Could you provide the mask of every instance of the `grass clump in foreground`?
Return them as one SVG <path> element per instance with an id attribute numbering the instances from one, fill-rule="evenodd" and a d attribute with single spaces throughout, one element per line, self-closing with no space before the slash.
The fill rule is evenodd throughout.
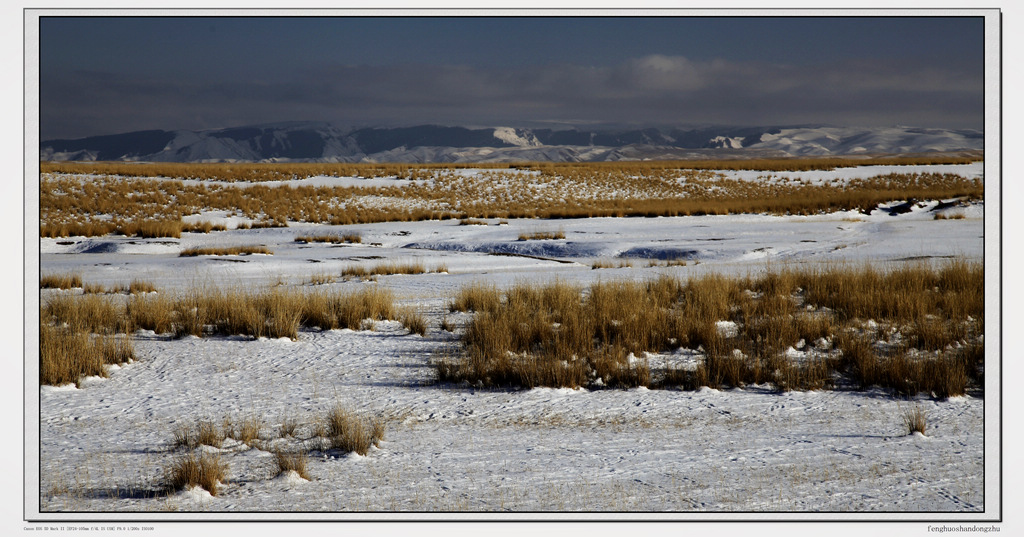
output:
<path id="1" fill-rule="evenodd" d="M 300 477 L 308 481 L 310 477 L 307 470 L 308 456 L 305 452 L 294 452 L 274 451 L 275 461 L 278 466 L 278 474 L 282 474 L 290 471 L 294 472 Z"/>
<path id="2" fill-rule="evenodd" d="M 328 440 L 330 449 L 337 449 L 347 453 L 353 452 L 365 456 L 371 447 L 378 447 L 383 439 L 385 429 L 384 422 L 379 419 L 364 419 L 349 410 L 339 406 L 334 406 L 328 413 L 326 417 L 326 436 Z"/>
<path id="3" fill-rule="evenodd" d="M 400 322 L 412 333 L 425 336 L 428 330 L 426 318 L 421 312 L 413 309 L 404 309 L 399 315 Z"/>
<path id="4" fill-rule="evenodd" d="M 214 496 L 218 495 L 218 487 L 225 481 L 228 468 L 227 464 L 223 463 L 218 455 L 189 453 L 179 458 L 167 471 L 165 479 L 169 490 L 176 491 L 198 486 L 204 489 Z"/>
<path id="5" fill-rule="evenodd" d="M 493 311 L 497 310 L 501 303 L 501 293 L 495 285 L 477 282 L 462 288 L 460 290 L 449 306 L 450 311 L 472 312 Z"/>
<path id="6" fill-rule="evenodd" d="M 480 284 L 462 289 L 450 309 L 477 312 L 461 336 L 461 353 L 434 362 L 439 381 L 511 387 L 645 386 L 655 388 L 735 387 L 768 383 L 780 390 L 831 388 L 839 383 L 865 389 L 874 385 L 907 395 L 924 392 L 943 398 L 983 388 L 984 274 L 982 265 L 955 261 L 936 266 L 910 265 L 881 270 L 868 266 L 774 271 L 758 277 L 733 278 L 711 275 L 684 281 L 665 277 L 643 282 L 598 282 L 585 289 L 562 283 L 539 286 L 520 284 L 502 293 Z M 680 348 L 697 350 L 703 358 L 696 368 L 676 367 L 666 360 Z M 652 368 L 649 353 L 664 363 Z"/>
<path id="7" fill-rule="evenodd" d="M 82 378 L 90 376 L 107 377 L 106 366 L 131 362 L 134 358 L 134 345 L 130 336 L 98 335 L 91 334 L 79 326 L 55 326 L 40 322 L 40 384 L 57 386 L 68 384 L 80 385 Z"/>
<path id="8" fill-rule="evenodd" d="M 912 408 L 906 408 L 902 409 L 902 421 L 905 429 L 908 435 L 916 433 L 925 434 L 927 419 L 925 411 L 919 406 L 915 406 Z"/>

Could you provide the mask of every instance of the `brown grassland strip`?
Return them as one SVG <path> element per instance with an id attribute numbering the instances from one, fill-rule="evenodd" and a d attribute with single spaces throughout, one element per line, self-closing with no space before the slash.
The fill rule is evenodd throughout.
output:
<path id="1" fill-rule="evenodd" d="M 40 181 L 40 236 L 45 237 L 115 234 L 178 237 L 183 230 L 194 231 L 195 225 L 182 224 L 182 217 L 210 210 L 221 210 L 257 221 L 251 227 L 284 227 L 289 221 L 338 225 L 382 222 L 457 219 L 470 222 L 496 218 L 568 218 L 610 216 L 672 216 L 739 213 L 808 214 L 857 209 L 867 211 L 882 203 L 911 199 L 984 198 L 984 181 L 951 174 L 927 173 L 894 173 L 876 177 L 821 184 L 775 178 L 769 173 L 757 180 L 728 179 L 711 169 L 681 168 L 692 163 L 638 163 L 500 166 L 482 167 L 475 174 L 456 173 L 458 166 L 405 166 L 405 173 L 428 180 L 415 179 L 403 186 L 269 186 L 257 183 L 244 186 L 208 183 L 188 184 L 156 174 L 154 178 L 114 175 L 84 176 L 45 172 Z M 792 162 L 791 167 L 822 165 Z M 213 166 L 223 172 L 232 168 Z M 183 170 L 176 177 L 189 177 Z"/>
<path id="2" fill-rule="evenodd" d="M 264 246 L 236 246 L 232 247 L 210 247 L 204 248 L 200 247 L 190 248 L 181 251 L 179 255 L 181 257 L 203 256 L 210 255 L 217 256 L 261 254 L 270 255 L 274 254 L 271 250 Z"/>
<path id="3" fill-rule="evenodd" d="M 405 313 L 396 308 L 393 295 L 388 289 L 374 288 L 356 292 L 335 292 L 270 289 L 261 291 L 216 289 L 203 287 L 172 296 L 167 293 L 120 296 L 58 294 L 46 297 L 40 307 L 41 357 L 41 384 L 61 384 L 78 381 L 82 376 L 103 375 L 103 365 L 130 360 L 134 352 L 130 335 L 139 329 L 177 336 L 243 335 L 257 337 L 297 339 L 299 329 L 367 329 L 376 320 L 399 320 Z"/>
<path id="4" fill-rule="evenodd" d="M 757 159 L 618 162 L 569 163 L 533 162 L 505 163 L 368 164 L 364 163 L 131 163 L 110 161 L 90 162 L 40 162 L 40 173 L 108 175 L 127 177 L 159 177 L 227 181 L 284 181 L 317 176 L 374 178 L 379 177 L 418 178 L 435 171 L 466 169 L 517 169 L 559 173 L 579 168 L 663 170 L 668 169 L 796 171 L 813 170 L 830 170 L 840 167 L 871 165 L 916 165 L 961 164 L 983 160 L 983 151 L 972 151 L 959 156 L 935 155 L 841 157 L 802 157 L 771 159 Z"/>
<path id="5" fill-rule="evenodd" d="M 181 232 L 202 233 L 209 233 L 212 231 L 226 231 L 227 229 L 226 225 L 222 224 L 215 224 L 205 221 L 182 225 Z"/>
<path id="6" fill-rule="evenodd" d="M 368 279 L 376 276 L 393 275 L 403 274 L 408 275 L 423 274 L 428 272 L 426 266 L 421 262 L 408 262 L 402 263 L 393 261 L 381 263 L 368 267 L 361 265 L 354 265 L 344 268 L 340 274 L 342 278 L 357 278 Z M 436 266 L 433 273 L 442 273 L 447 272 L 447 266 L 443 264 Z"/>
<path id="7" fill-rule="evenodd" d="M 43 289 L 49 288 L 62 289 L 83 288 L 83 282 L 80 274 L 48 274 L 40 277 L 40 288 Z"/>
<path id="8" fill-rule="evenodd" d="M 504 292 L 479 284 L 462 289 L 450 309 L 477 312 L 461 336 L 462 351 L 434 361 L 439 381 L 501 387 L 574 387 L 585 386 L 686 388 L 771 384 L 779 390 L 834 388 L 837 382 L 862 389 L 877 386 L 905 395 L 924 393 L 943 398 L 983 389 L 984 358 L 984 273 L 982 265 L 957 260 L 936 266 L 909 265 L 883 270 L 868 266 L 835 266 L 818 269 L 781 269 L 758 277 L 734 278 L 712 275 L 683 281 L 667 277 L 641 282 L 599 282 L 586 289 L 562 283 L 543 285 L 519 284 Z M 671 354 L 681 348 L 698 350 L 703 357 L 697 368 L 651 368 L 644 353 Z M 730 320 L 737 328 L 735 334 L 723 333 L 717 323 Z M 792 347 L 808 351 L 804 358 L 794 359 L 786 352 Z"/>
<path id="9" fill-rule="evenodd" d="M 335 244 L 352 243 L 357 244 L 362 242 L 362 236 L 356 233 L 347 233 L 345 234 L 332 234 L 310 235 L 304 235 L 296 236 L 295 242 L 299 242 L 310 243 L 317 242 Z"/>
<path id="10" fill-rule="evenodd" d="M 525 232 L 518 235 L 518 240 L 522 241 L 533 240 L 552 240 L 565 239 L 565 234 L 564 230 L 559 230 L 557 231 L 545 231 Z"/>

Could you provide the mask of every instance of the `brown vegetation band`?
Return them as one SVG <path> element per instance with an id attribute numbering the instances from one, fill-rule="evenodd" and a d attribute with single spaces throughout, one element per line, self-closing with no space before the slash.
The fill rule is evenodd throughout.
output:
<path id="1" fill-rule="evenodd" d="M 179 180 L 108 175 L 90 176 L 44 173 L 40 181 L 40 233 L 41 237 L 90 236 L 118 233 L 146 237 L 179 237 L 182 231 L 197 231 L 196 224 L 183 224 L 183 217 L 213 210 L 244 217 L 255 222 L 238 227 L 282 227 L 294 222 L 340 225 L 394 221 L 461 219 L 468 224 L 496 218 L 573 218 L 607 216 L 675 216 L 742 213 L 809 214 L 847 210 L 869 211 L 881 203 L 911 199 L 983 199 L 984 181 L 951 174 L 929 173 L 894 173 L 876 177 L 817 183 L 805 180 L 778 178 L 768 171 L 757 180 L 729 179 L 711 170 L 686 169 L 643 162 L 600 166 L 539 166 L 535 169 L 482 168 L 473 174 L 456 173 L 452 167 L 415 167 L 414 179 L 402 186 L 300 186 L 278 187 L 255 184 L 244 186 L 204 182 L 189 184 Z"/>
<path id="2" fill-rule="evenodd" d="M 462 352 L 435 362 L 439 380 L 492 386 L 523 387 L 635 386 L 688 388 L 772 384 L 781 390 L 830 388 L 840 379 L 856 388 L 883 387 L 903 394 L 930 393 L 941 398 L 983 389 L 984 273 L 982 265 L 955 261 L 938 266 L 916 265 L 881 270 L 868 266 L 835 266 L 822 269 L 782 269 L 759 277 L 731 278 L 714 275 L 682 281 L 666 277 L 644 282 L 598 282 L 585 289 L 564 283 L 539 286 L 522 284 L 503 292 L 492 286 L 477 284 L 462 289 L 450 305 L 453 310 L 478 312 L 461 336 Z M 685 348 L 699 351 L 702 360 L 696 368 L 651 369 L 644 353 L 669 354 Z M 802 360 L 792 360 L 786 351 L 792 347 L 812 351 Z M 736 333 L 724 333 L 719 322 L 732 322 Z"/>

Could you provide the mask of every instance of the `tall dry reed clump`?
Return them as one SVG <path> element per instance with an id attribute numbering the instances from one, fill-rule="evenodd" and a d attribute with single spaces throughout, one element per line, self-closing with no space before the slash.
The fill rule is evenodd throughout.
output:
<path id="1" fill-rule="evenodd" d="M 134 359 L 134 345 L 130 336 L 98 335 L 90 334 L 79 327 L 67 326 L 56 326 L 40 322 L 40 384 L 59 386 L 67 384 L 79 384 L 84 377 L 93 376 L 107 377 L 106 365 L 126 363 Z"/>
<path id="2" fill-rule="evenodd" d="M 167 471 L 165 476 L 166 488 L 170 491 L 175 491 L 193 487 L 199 487 L 204 489 L 214 496 L 218 494 L 220 484 L 226 480 L 228 465 L 222 461 L 218 455 L 189 453 L 179 458 Z"/>
<path id="3" fill-rule="evenodd" d="M 487 386 L 584 386 L 712 387 L 770 383 L 781 390 L 830 388 L 838 381 L 864 388 L 878 386 L 902 393 L 926 392 L 941 397 L 963 394 L 969 386 L 983 388 L 983 267 L 955 260 L 938 267 L 915 265 L 882 270 L 867 266 L 775 270 L 759 277 L 731 278 L 713 275 L 682 281 L 666 277 L 644 282 L 598 282 L 585 289 L 561 283 L 539 286 L 522 283 L 503 292 L 478 284 L 463 289 L 452 302 L 451 309 L 477 312 L 461 337 L 462 354 L 437 360 L 435 365 L 440 382 L 467 382 Z M 704 359 L 695 370 L 668 366 L 653 371 L 644 353 L 669 354 L 682 347 L 701 351 Z"/>
<path id="4" fill-rule="evenodd" d="M 384 422 L 379 419 L 364 419 L 352 411 L 337 405 L 329 411 L 326 417 L 326 434 L 331 449 L 338 449 L 347 453 L 355 452 L 360 455 L 366 455 L 370 448 L 379 446 L 384 436 Z"/>

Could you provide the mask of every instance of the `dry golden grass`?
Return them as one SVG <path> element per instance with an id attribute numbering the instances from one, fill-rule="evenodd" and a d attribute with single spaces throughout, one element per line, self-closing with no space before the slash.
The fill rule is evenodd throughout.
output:
<path id="1" fill-rule="evenodd" d="M 228 467 L 217 455 L 188 453 L 180 458 L 167 470 L 166 475 L 167 488 L 172 491 L 182 490 L 191 487 L 200 487 L 206 490 L 213 496 L 217 495 L 219 486 L 226 478 Z"/>
<path id="2" fill-rule="evenodd" d="M 385 427 L 383 421 L 376 419 L 366 419 L 343 407 L 337 406 L 329 411 L 326 417 L 326 432 L 331 448 L 340 450 L 344 452 L 354 452 L 360 455 L 366 455 L 371 447 L 378 446 L 383 439 Z"/>
<path id="3" fill-rule="evenodd" d="M 41 306 L 41 321 L 58 326 L 66 326 L 76 331 L 107 334 L 127 331 L 126 320 L 119 304 L 105 296 L 92 294 L 79 296 L 63 295 L 48 297 Z"/>
<path id="4" fill-rule="evenodd" d="M 385 263 L 380 263 L 370 267 L 366 267 L 362 265 L 353 265 L 342 270 L 341 277 L 346 278 L 361 278 L 366 279 L 376 276 L 406 274 L 405 275 L 423 274 L 427 272 L 425 265 L 421 262 L 408 262 L 404 263 L 394 262 L 387 262 Z M 446 267 L 440 267 L 434 272 L 441 272 L 441 268 L 447 271 Z"/>
<path id="5" fill-rule="evenodd" d="M 399 321 L 412 333 L 418 334 L 422 336 L 426 335 L 428 328 L 425 316 L 419 311 L 412 309 L 404 309 L 399 315 Z"/>
<path id="6" fill-rule="evenodd" d="M 128 286 L 128 293 L 133 295 L 135 294 L 156 292 L 156 286 L 150 282 L 138 279 L 133 279 Z"/>
<path id="7" fill-rule="evenodd" d="M 495 285 L 479 282 L 461 288 L 449 306 L 450 311 L 474 312 L 487 311 L 493 311 L 497 309 L 501 302 L 501 294 Z"/>
<path id="8" fill-rule="evenodd" d="M 134 360 L 134 345 L 130 336 L 92 335 L 80 328 L 63 326 L 56 326 L 40 322 L 40 383 L 46 385 L 79 384 L 84 377 L 93 376 L 107 377 L 106 366 L 110 364 L 120 364 Z"/>
<path id="9" fill-rule="evenodd" d="M 97 295 L 64 295 L 49 297 L 41 307 L 41 322 L 53 326 L 67 326 L 74 330 L 101 334 L 130 333 L 138 329 L 152 330 L 158 333 L 171 333 L 177 336 L 242 335 L 257 337 L 297 339 L 299 328 L 334 329 L 338 328 L 361 329 L 364 320 L 396 320 L 399 312 L 394 306 L 394 296 L 389 290 L 376 287 L 352 293 L 307 292 L 277 288 L 257 291 L 206 287 L 189 290 L 175 297 L 167 294 L 132 295 L 125 301 Z"/>
<path id="10" fill-rule="evenodd" d="M 259 439 L 259 435 L 264 425 L 261 417 L 257 415 L 254 415 L 245 417 L 232 419 L 226 418 L 222 426 L 223 434 L 227 437 L 251 446 L 253 446 L 255 441 Z"/>
<path id="11" fill-rule="evenodd" d="M 963 164 L 983 160 L 983 151 L 968 151 L 959 156 L 929 155 L 842 157 L 800 157 L 777 159 L 763 159 L 711 160 L 572 163 L 531 162 L 509 163 L 432 164 L 306 163 L 144 163 L 104 162 L 40 162 L 41 173 L 112 175 L 127 177 L 175 177 L 224 181 L 278 181 L 317 176 L 352 177 L 394 177 L 424 179 L 431 177 L 431 172 L 465 169 L 483 169 L 498 170 L 521 169 L 563 173 L 583 169 L 591 169 L 641 171 L 675 169 L 801 171 L 806 170 L 829 170 L 838 167 L 873 165 L 912 165 Z"/>
<path id="12" fill-rule="evenodd" d="M 215 256 L 244 255 L 259 254 L 272 255 L 273 253 L 270 249 L 265 246 L 236 246 L 232 247 L 212 247 L 204 248 L 200 247 L 190 248 L 181 251 L 179 255 L 180 257 L 214 255 Z"/>
<path id="13" fill-rule="evenodd" d="M 226 225 L 222 224 L 216 224 L 206 221 L 202 221 L 189 224 L 182 224 L 181 232 L 202 233 L 209 233 L 212 231 L 226 231 L 227 229 Z"/>
<path id="14" fill-rule="evenodd" d="M 326 293 L 320 292 L 309 294 L 302 300 L 300 315 L 301 326 L 314 327 L 326 330 L 344 328 L 355 330 L 363 329 L 363 320 L 377 320 L 396 319 L 397 315 L 393 294 L 389 289 L 373 287 L 369 289 L 351 293 Z"/>
<path id="15" fill-rule="evenodd" d="M 601 259 L 592 263 L 592 269 L 626 268 L 633 267 L 633 262 L 626 260 L 620 260 L 616 261 Z"/>
<path id="16" fill-rule="evenodd" d="M 119 225 L 115 232 L 129 236 L 136 236 L 144 238 L 170 237 L 179 238 L 183 229 L 183 223 L 179 220 L 164 220 L 160 221 L 144 220 L 136 220 Z"/>
<path id="17" fill-rule="evenodd" d="M 305 242 L 303 243 L 319 242 L 335 244 L 350 243 L 361 243 L 362 239 L 361 235 L 354 233 L 349 233 L 341 235 L 335 234 L 311 235 L 302 235 L 295 238 L 295 242 Z"/>
<path id="18" fill-rule="evenodd" d="M 687 266 L 688 262 L 684 259 L 674 259 L 660 260 L 653 260 L 648 261 L 648 267 L 668 267 Z"/>
<path id="19" fill-rule="evenodd" d="M 88 283 L 82 285 L 82 289 L 84 294 L 104 294 L 108 291 L 103 285 L 99 284 L 92 284 Z M 117 292 L 117 288 L 115 288 L 115 292 Z"/>
<path id="20" fill-rule="evenodd" d="M 77 274 L 51 274 L 40 277 L 40 289 L 51 288 L 62 289 L 83 288 L 83 283 L 81 276 Z"/>
<path id="21" fill-rule="evenodd" d="M 316 273 L 310 276 L 309 280 L 306 282 L 310 285 L 323 285 L 335 283 L 336 280 L 335 275 L 321 272 L 320 273 Z"/>
<path id="22" fill-rule="evenodd" d="M 451 310 L 478 312 L 461 336 L 462 353 L 435 361 L 439 381 L 513 387 L 601 385 L 614 387 L 729 386 L 770 383 L 780 390 L 833 388 L 837 377 L 860 388 L 883 387 L 900 394 L 928 393 L 940 398 L 964 394 L 968 388 L 983 389 L 983 272 L 980 266 L 954 260 L 936 267 L 917 265 L 881 270 L 868 266 L 776 270 L 755 278 L 729 278 L 713 275 L 682 281 L 664 277 L 644 282 L 598 282 L 584 290 L 560 282 L 543 286 L 517 285 L 502 293 L 480 284 L 463 288 L 452 302 Z M 643 355 L 669 353 L 681 347 L 702 351 L 704 358 L 696 370 L 651 370 Z M 898 330 L 904 331 L 900 346 L 875 340 Z M 790 347 L 813 351 L 800 360 L 789 358 Z M 723 333 L 718 325 L 725 320 L 735 325 L 734 334 Z M 878 331 L 865 333 L 862 319 L 873 319 Z"/>
<path id="23" fill-rule="evenodd" d="M 289 436 L 294 436 L 296 430 L 298 426 L 298 421 L 294 418 L 288 415 L 280 417 L 279 433 L 279 437 L 283 438 Z"/>
<path id="24" fill-rule="evenodd" d="M 902 420 L 907 434 L 919 433 L 923 435 L 926 429 L 927 419 L 925 411 L 919 406 L 915 406 L 912 408 L 904 408 L 902 411 Z"/>
<path id="25" fill-rule="evenodd" d="M 563 230 L 556 231 L 546 231 L 526 232 L 522 233 L 518 236 L 518 240 L 522 241 L 533 240 L 548 240 L 565 239 L 565 234 Z"/>
<path id="26" fill-rule="evenodd" d="M 307 470 L 308 459 L 308 455 L 303 452 L 290 453 L 282 451 L 274 451 L 275 459 L 278 466 L 278 473 L 280 474 L 292 471 L 296 472 L 302 479 L 311 480 Z"/>
<path id="27" fill-rule="evenodd" d="M 177 307 L 173 298 L 165 294 L 154 295 L 132 295 L 126 304 L 124 314 L 126 320 L 125 324 L 132 329 L 142 329 L 149 330 L 159 333 L 168 333 L 173 331 L 173 327 L 176 316 L 175 311 Z"/>
<path id="28" fill-rule="evenodd" d="M 223 430 L 219 429 L 213 421 L 206 419 L 201 419 L 192 425 L 182 424 L 177 427 L 174 432 L 174 447 L 185 447 L 191 449 L 203 445 L 218 448 L 222 446 L 224 440 L 227 436 Z"/>
<path id="29" fill-rule="evenodd" d="M 291 178 L 304 176 L 305 171 L 272 165 L 169 167 L 158 173 L 144 166 L 96 166 L 88 182 L 67 173 L 90 168 L 71 165 L 45 166 L 40 182 L 40 236 L 47 237 L 117 233 L 177 237 L 185 226 L 180 218 L 210 210 L 224 210 L 257 221 L 250 227 L 286 226 L 289 221 L 340 225 L 377 222 L 459 218 L 468 223 L 480 219 L 595 217 L 599 216 L 668 216 L 741 213 L 806 214 L 857 209 L 867 211 L 881 203 L 910 199 L 983 199 L 984 182 L 951 174 L 896 173 L 878 177 L 818 185 L 797 181 L 777 181 L 766 178 L 757 180 L 737 180 L 718 175 L 713 169 L 766 169 L 782 166 L 794 169 L 828 168 L 844 162 L 820 160 L 814 161 L 704 163 L 688 162 L 661 163 L 545 164 L 478 166 L 475 174 L 458 173 L 459 166 L 429 166 L 365 167 L 366 174 L 389 173 L 414 178 L 410 184 L 390 187 L 278 187 L 256 184 L 244 188 L 221 182 L 187 185 L 168 177 L 205 177 L 211 179 Z M 333 176 L 351 170 L 340 166 L 332 173 L 315 164 L 305 170 Z M 867 165 L 866 159 L 846 163 Z M 129 175 L 106 175 L 116 170 Z M 173 171 L 184 175 L 165 175 Z"/>

